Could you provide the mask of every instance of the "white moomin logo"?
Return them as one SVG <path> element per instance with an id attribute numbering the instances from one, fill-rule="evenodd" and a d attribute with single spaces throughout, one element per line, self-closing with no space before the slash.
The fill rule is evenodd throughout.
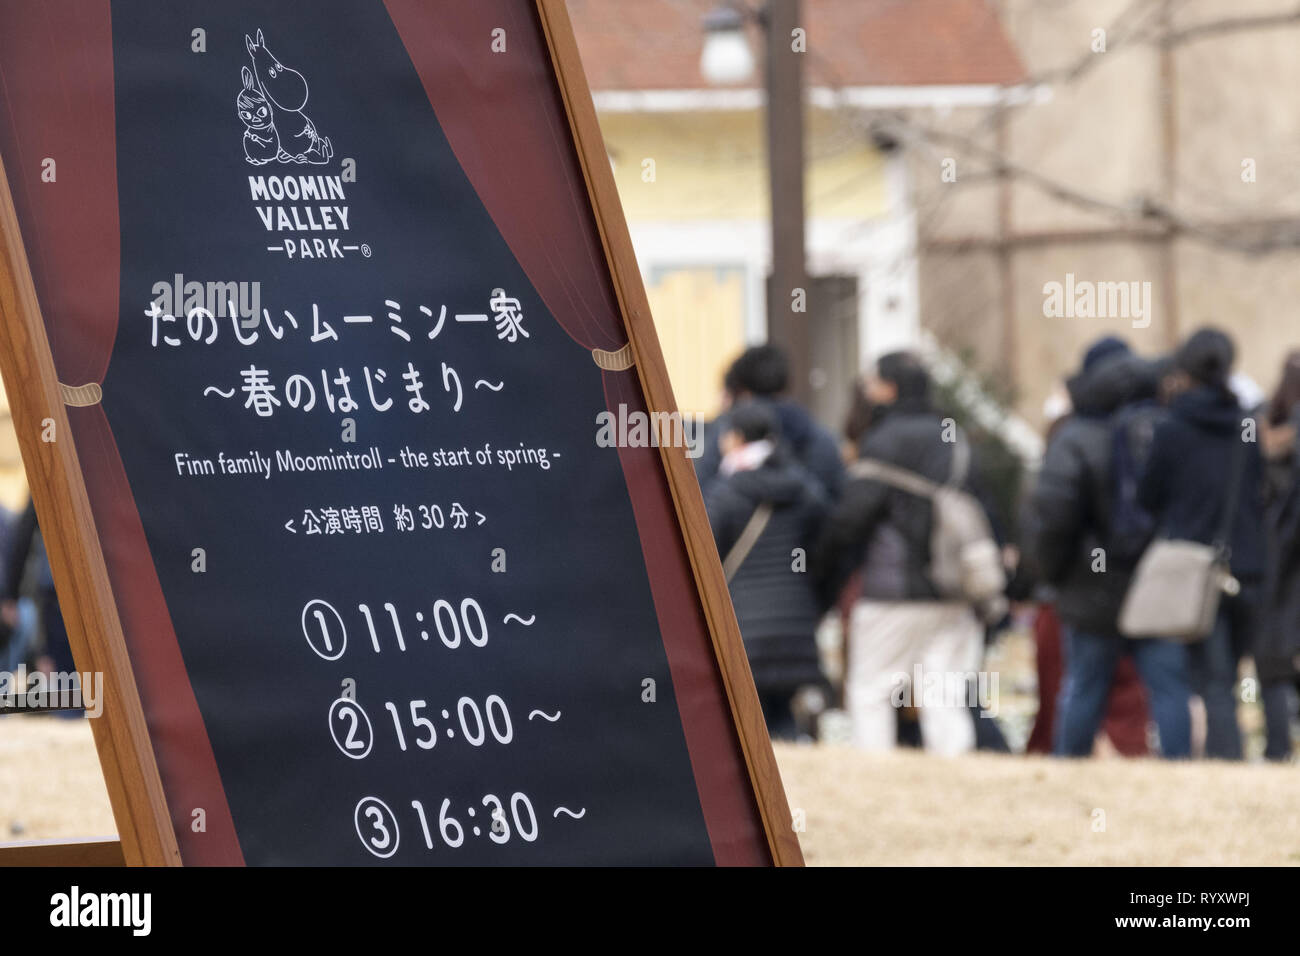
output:
<path id="1" fill-rule="evenodd" d="M 307 82 L 301 73 L 283 64 L 269 51 L 261 28 L 254 36 L 244 35 L 251 63 L 240 69 L 243 87 L 237 98 L 238 115 L 244 124 L 243 150 L 247 163 L 259 168 L 270 164 L 324 166 L 336 157 L 330 137 L 322 137 L 305 111 L 309 94 Z M 283 254 L 288 259 L 340 259 L 356 252 L 367 259 L 372 253 L 369 244 L 352 239 L 345 183 L 355 182 L 355 163 L 345 158 L 339 173 L 248 175 L 249 193 L 262 226 L 275 238 L 266 251 Z M 280 233 L 307 234 L 281 237 Z"/>
<path id="2" fill-rule="evenodd" d="M 307 82 L 301 73 L 282 64 L 266 47 L 262 31 L 258 28 L 255 39 L 245 35 L 246 45 L 253 64 L 241 69 L 243 88 L 237 98 L 238 113 L 245 125 L 244 148 L 247 161 L 257 167 L 272 162 L 322 165 L 328 163 L 334 154 L 331 139 L 320 137 L 314 124 L 304 111 L 309 93 Z"/>

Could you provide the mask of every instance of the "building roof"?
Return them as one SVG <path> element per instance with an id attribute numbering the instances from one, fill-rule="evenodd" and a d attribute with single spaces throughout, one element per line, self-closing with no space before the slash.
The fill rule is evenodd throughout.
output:
<path id="1" fill-rule="evenodd" d="M 989 0 L 803 0 L 809 55 L 805 80 L 810 85 L 836 87 L 1014 85 L 1025 78 L 1025 71 Z M 700 70 L 704 15 L 719 5 L 720 0 L 568 0 L 567 4 L 591 89 L 598 91 L 677 90 L 709 88 Z M 755 87 L 761 80 L 761 68 L 740 89 Z M 756 28 L 750 38 L 756 55 L 761 53 Z M 751 7 L 760 7 L 762 0 L 748 0 Z"/>

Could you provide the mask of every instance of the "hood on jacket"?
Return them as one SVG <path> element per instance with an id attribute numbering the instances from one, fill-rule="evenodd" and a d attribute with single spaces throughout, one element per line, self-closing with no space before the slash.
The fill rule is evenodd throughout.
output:
<path id="1" fill-rule="evenodd" d="M 1247 415 L 1232 392 L 1208 386 L 1196 386 L 1176 396 L 1170 403 L 1170 411 L 1176 417 L 1206 431 L 1224 434 L 1240 432 L 1242 421 Z"/>
<path id="2" fill-rule="evenodd" d="M 756 503 L 768 502 L 778 507 L 798 502 L 809 490 L 812 485 L 812 479 L 802 468 L 779 449 L 766 459 L 758 468 L 734 473 L 728 480 L 735 491 Z"/>
<path id="3" fill-rule="evenodd" d="M 1159 381 L 1155 364 L 1131 353 L 1115 355 L 1090 365 L 1069 379 L 1066 384 L 1074 412 L 1085 417 L 1106 418 L 1117 409 L 1132 402 L 1157 397 Z"/>
<path id="4" fill-rule="evenodd" d="M 801 406 L 792 400 L 786 399 L 770 400 L 770 405 L 779 420 L 781 438 L 798 454 L 811 442 L 815 428 L 815 424 L 810 414 Z"/>
<path id="5" fill-rule="evenodd" d="M 1084 373 L 1106 360 L 1121 355 L 1132 355 L 1129 345 L 1118 337 L 1111 334 L 1103 337 L 1092 344 L 1085 353 L 1081 367 Z"/>

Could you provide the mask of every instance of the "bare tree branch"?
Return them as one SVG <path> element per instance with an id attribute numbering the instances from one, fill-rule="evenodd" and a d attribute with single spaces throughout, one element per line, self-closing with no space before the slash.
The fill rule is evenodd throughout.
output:
<path id="1" fill-rule="evenodd" d="M 1183 44 L 1216 35 L 1300 24 L 1300 3 L 1292 11 L 1273 14 L 1229 18 L 1197 24 L 1182 28 L 1163 32 L 1157 38 L 1159 42 L 1172 45 Z"/>

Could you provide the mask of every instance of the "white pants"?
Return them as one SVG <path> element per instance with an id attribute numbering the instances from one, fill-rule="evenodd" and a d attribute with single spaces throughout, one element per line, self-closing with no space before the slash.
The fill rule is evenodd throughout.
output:
<path id="1" fill-rule="evenodd" d="M 846 683 L 846 699 L 856 748 L 880 752 L 896 747 L 896 710 L 901 700 L 918 704 L 922 702 L 922 688 L 913 686 L 917 666 L 926 678 L 948 679 L 955 686 L 957 675 L 976 671 L 982 659 L 983 630 L 969 606 L 952 602 L 860 602 L 853 609 L 850 625 L 849 666 Z M 972 716 L 961 700 L 947 700 L 940 706 L 920 706 L 920 721 L 925 750 L 949 756 L 973 749 L 976 735 Z"/>

